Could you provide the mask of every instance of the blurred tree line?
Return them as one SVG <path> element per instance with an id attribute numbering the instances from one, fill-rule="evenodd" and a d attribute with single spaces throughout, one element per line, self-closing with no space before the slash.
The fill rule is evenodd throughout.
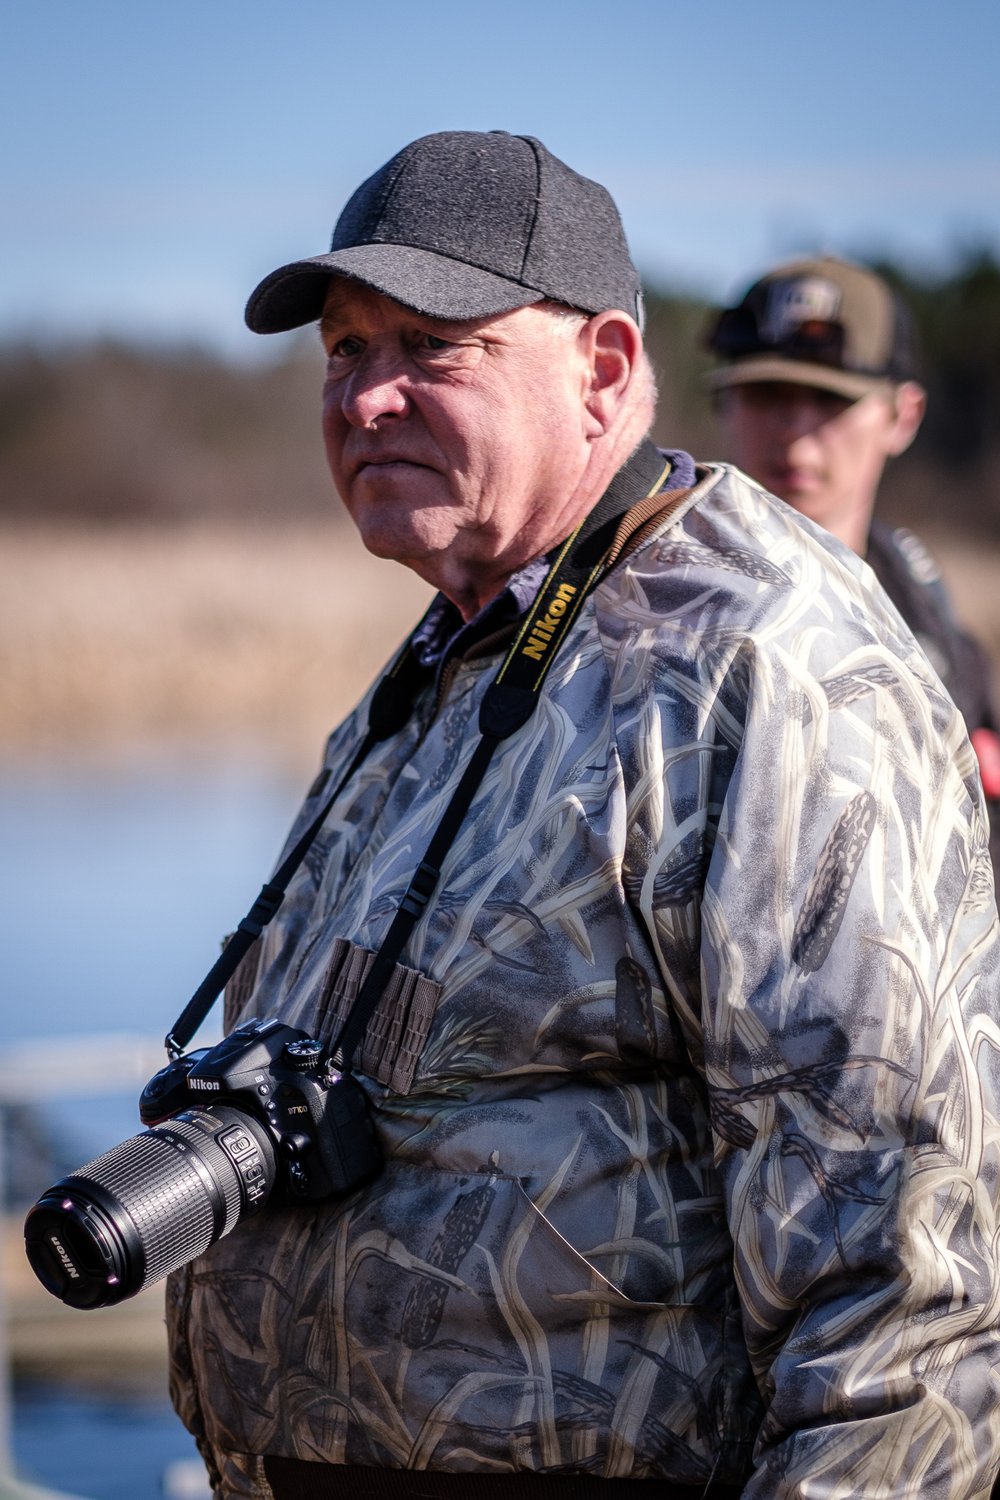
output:
<path id="1" fill-rule="evenodd" d="M 319 428 L 319 392 L 323 357 L 310 329 L 286 340 L 278 358 L 240 366 L 196 348 L 151 349 L 110 342 L 64 348 L 19 345 L 0 348 L 0 516 L 9 519 L 179 523 L 190 520 L 281 520 L 336 515 L 338 508 L 324 464 Z M 950 528 L 1000 543 L 1000 263 L 988 252 L 969 252 L 944 277 L 924 280 L 889 262 L 876 266 L 901 292 L 914 314 L 923 350 L 930 412 L 915 445 L 890 470 L 883 489 L 882 513 L 915 526 L 945 517 Z M 704 302 L 660 288 L 649 293 L 647 339 L 662 388 L 656 438 L 705 458 L 725 456 L 703 379 L 710 362 L 701 344 L 710 313 Z"/>

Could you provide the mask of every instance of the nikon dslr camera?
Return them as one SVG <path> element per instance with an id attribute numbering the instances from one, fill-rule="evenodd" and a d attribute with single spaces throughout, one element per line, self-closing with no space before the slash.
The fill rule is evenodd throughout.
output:
<path id="1" fill-rule="evenodd" d="M 149 1129 L 119 1144 L 50 1188 L 29 1212 L 25 1226 L 27 1256 L 38 1278 L 51 1293 L 73 1307 L 89 1309 L 119 1303 L 197 1256 L 269 1201 L 310 1202 L 342 1195 L 376 1175 L 382 1163 L 366 1096 L 358 1081 L 336 1069 L 318 1041 L 276 1020 L 243 1024 L 216 1045 L 178 1057 L 150 1079 L 140 1098 L 140 1117 Z"/>

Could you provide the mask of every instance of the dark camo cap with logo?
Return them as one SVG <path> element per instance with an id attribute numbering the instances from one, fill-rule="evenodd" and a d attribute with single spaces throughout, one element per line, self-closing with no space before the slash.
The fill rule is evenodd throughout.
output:
<path id="1" fill-rule="evenodd" d="M 620 308 L 641 322 L 641 288 L 613 199 L 601 185 L 574 172 L 534 138 L 501 132 L 446 132 L 425 136 L 408 145 L 357 189 L 336 222 L 330 252 L 280 267 L 259 283 L 245 309 L 248 326 L 259 334 L 284 331 L 319 319 L 331 275 L 352 278 L 423 314 L 453 320 L 490 317 L 543 300 L 553 300 L 588 313 Z"/>
<path id="2" fill-rule="evenodd" d="M 918 377 L 918 364 L 910 316 L 885 281 L 867 268 L 831 256 L 782 264 L 754 283 L 737 305 L 721 310 L 708 336 L 708 346 L 723 362 L 708 376 L 711 387 L 718 389 L 745 383 L 775 381 L 805 384 L 856 399 L 873 390 Z"/>

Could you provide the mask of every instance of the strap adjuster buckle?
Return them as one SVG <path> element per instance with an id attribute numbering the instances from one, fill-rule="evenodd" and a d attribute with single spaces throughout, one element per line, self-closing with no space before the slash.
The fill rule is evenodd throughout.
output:
<path id="1" fill-rule="evenodd" d="M 421 914 L 436 886 L 441 870 L 423 860 L 415 872 L 408 888 L 400 904 L 400 909 L 417 918 Z"/>
<path id="2" fill-rule="evenodd" d="M 259 936 L 263 929 L 272 919 L 282 904 L 284 897 L 284 890 L 274 885 L 265 883 L 250 910 L 238 924 L 238 930 L 245 932 L 255 938 Z"/>

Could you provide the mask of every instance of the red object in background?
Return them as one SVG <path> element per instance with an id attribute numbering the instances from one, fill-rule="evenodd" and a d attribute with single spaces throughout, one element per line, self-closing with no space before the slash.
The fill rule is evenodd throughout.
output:
<path id="1" fill-rule="evenodd" d="M 1000 799 L 1000 735 L 990 729 L 980 728 L 972 732 L 970 738 L 978 759 L 983 787 L 986 796 L 991 799 Z"/>

